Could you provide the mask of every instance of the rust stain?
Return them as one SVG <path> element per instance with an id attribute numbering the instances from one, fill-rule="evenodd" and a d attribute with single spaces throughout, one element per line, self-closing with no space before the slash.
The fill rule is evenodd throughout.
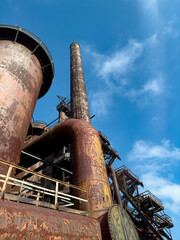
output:
<path id="1" fill-rule="evenodd" d="M 88 122 L 90 122 L 89 108 L 88 103 L 84 78 L 82 63 L 80 50 L 80 46 L 76 43 L 72 43 L 70 47 L 71 63 L 71 105 L 72 117 L 78 119 L 82 119 Z"/>
<path id="2" fill-rule="evenodd" d="M 125 210 L 119 205 L 113 205 L 110 209 L 108 213 L 108 223 L 112 240 L 139 240 L 139 237 L 135 227 L 131 219 Z"/>
<path id="3" fill-rule="evenodd" d="M 66 121 L 58 124 L 47 132 L 30 143 L 26 144 L 24 147 L 24 151 L 29 151 L 38 155 L 38 153 L 50 154 L 51 152 L 55 150 L 55 145 L 59 144 L 68 139 L 68 140 L 72 141 L 72 149 L 73 171 L 73 184 L 84 188 L 88 191 L 86 193 L 79 191 L 76 192 L 76 196 L 84 197 L 85 199 L 87 196 L 88 203 L 80 202 L 76 203 L 77 208 L 81 210 L 90 211 L 97 211 L 106 208 L 110 207 L 112 204 L 112 199 L 105 163 L 101 146 L 98 132 L 93 128 L 91 124 L 83 120 L 74 119 L 70 119 Z M 103 214 L 103 211 L 93 213 L 90 215 L 96 218 Z"/>
<path id="4" fill-rule="evenodd" d="M 0 100 L 0 106 L 1 110 L 0 117 L 0 149 L 1 147 L 0 157 L 6 160 L 11 162 L 18 163 L 21 150 L 31 119 L 32 114 L 38 97 L 43 77 L 41 68 L 38 60 L 34 55 L 32 59 L 31 51 L 22 45 L 17 43 L 15 45 L 12 41 L 2 40 L 0 42 L 0 72 L 1 80 L 0 85 L 1 89 Z M 6 174 L 8 168 L 4 165 L 0 165 L 0 174 Z"/>
<path id="5" fill-rule="evenodd" d="M 0 239 L 12 239 L 16 240 L 23 239 L 32 239 L 30 240 L 39 239 L 39 240 L 46 239 L 64 239 L 70 240 L 75 239 L 101 239 L 101 235 L 100 226 L 98 221 L 89 217 L 63 212 L 42 208 L 24 204 L 5 201 L 0 200 Z"/>

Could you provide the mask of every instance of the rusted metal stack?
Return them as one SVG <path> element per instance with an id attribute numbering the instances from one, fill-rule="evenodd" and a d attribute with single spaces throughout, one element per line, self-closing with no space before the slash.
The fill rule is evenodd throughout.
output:
<path id="1" fill-rule="evenodd" d="M 88 102 L 87 98 L 86 89 L 82 64 L 80 49 L 80 45 L 75 42 L 73 43 L 72 43 L 70 47 L 71 71 L 71 106 L 72 118 L 81 119 L 82 119 L 90 123 L 90 119 Z"/>

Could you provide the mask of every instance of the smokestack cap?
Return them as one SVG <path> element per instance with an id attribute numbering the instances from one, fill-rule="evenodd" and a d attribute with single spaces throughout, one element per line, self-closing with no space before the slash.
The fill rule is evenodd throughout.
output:
<path id="1" fill-rule="evenodd" d="M 50 87 L 54 77 L 54 65 L 52 57 L 50 53 L 44 43 L 36 36 L 32 33 L 24 29 L 17 26 L 3 25 L 0 24 L 0 40 L 9 40 L 15 42 L 13 43 L 17 42 L 23 45 L 33 52 L 31 53 L 34 54 L 38 59 L 41 65 L 43 74 L 43 82 L 41 88 L 40 93 L 38 98 L 40 98 L 46 94 Z"/>
<path id="2" fill-rule="evenodd" d="M 72 45 L 73 46 L 74 44 L 74 46 L 78 45 L 80 49 L 80 46 L 75 40 L 72 44 L 71 42 L 70 49 Z"/>

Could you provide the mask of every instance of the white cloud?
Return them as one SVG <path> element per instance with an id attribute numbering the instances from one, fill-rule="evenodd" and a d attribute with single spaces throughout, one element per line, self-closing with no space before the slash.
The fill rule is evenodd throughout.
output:
<path id="1" fill-rule="evenodd" d="M 107 109 L 111 102 L 111 97 L 115 92 L 122 93 L 124 88 L 128 85 L 128 78 L 126 78 L 127 72 L 130 72 L 133 68 L 135 60 L 140 56 L 143 50 L 144 44 L 139 42 L 135 40 L 130 40 L 127 46 L 117 51 L 110 55 L 106 55 L 100 54 L 95 51 L 89 46 L 82 46 L 83 54 L 90 58 L 93 66 L 94 71 L 96 75 L 96 79 L 99 83 L 103 83 L 104 90 L 102 90 L 102 85 L 97 90 L 90 94 L 90 105 L 94 112 L 100 116 L 107 114 Z"/>
<path id="2" fill-rule="evenodd" d="M 144 84 L 141 88 L 134 89 L 132 88 L 127 91 L 127 89 L 124 94 L 132 101 L 137 101 L 139 105 L 143 105 L 146 104 L 148 99 L 147 98 L 151 97 L 155 97 L 160 96 L 163 92 L 165 88 L 164 83 L 164 78 L 161 76 L 159 76 L 159 77 L 151 79 L 150 79 L 146 82 Z"/>
<path id="3" fill-rule="evenodd" d="M 140 140 L 136 141 L 131 152 L 128 155 L 128 159 L 131 160 L 142 161 L 146 159 L 158 158 L 159 159 L 173 159 L 180 160 L 180 148 L 176 148 L 175 146 L 171 145 L 169 140 L 162 140 L 161 143 L 162 144 L 156 145 L 151 142 L 150 142 L 143 140 Z"/>
<path id="4" fill-rule="evenodd" d="M 104 57 L 102 64 L 98 64 L 98 66 L 97 70 L 99 75 L 104 78 L 110 77 L 110 75 L 112 75 L 116 77 L 118 77 L 122 75 L 127 73 L 127 71 L 131 70 L 132 67 L 135 61 L 141 54 L 143 50 L 143 43 L 141 43 L 135 40 L 130 40 L 128 45 L 123 49 L 120 49 L 122 50 L 116 52 L 110 56 Z"/>
<path id="5" fill-rule="evenodd" d="M 152 79 L 146 82 L 143 87 L 141 91 L 144 93 L 149 92 L 153 94 L 153 95 L 157 95 L 161 94 L 164 88 L 163 81 L 164 83 L 164 79 L 161 77 L 157 77 L 159 78 Z"/>
<path id="6" fill-rule="evenodd" d="M 135 173 L 139 175 L 140 179 L 143 183 L 145 188 L 149 190 L 161 200 L 166 208 L 176 213 L 176 214 L 180 214 L 180 184 L 174 182 L 173 177 L 173 173 L 171 170 L 175 163 L 173 162 L 179 163 L 180 157 L 180 149 L 171 144 L 169 140 L 162 140 L 160 144 L 154 144 L 151 142 L 143 140 L 139 140 L 135 142 L 131 152 L 128 155 L 128 160 L 136 162 L 136 166 L 134 167 Z"/>
<path id="7" fill-rule="evenodd" d="M 155 171 L 151 171 L 151 172 L 143 174 L 141 177 L 145 187 L 146 188 L 152 192 L 155 195 L 160 198 L 163 202 L 164 207 L 178 214 L 180 213 L 180 185 L 178 184 L 174 183 L 167 178 L 160 176 L 160 173 L 158 173 Z"/>
<path id="8" fill-rule="evenodd" d="M 137 62 L 143 55 L 145 49 L 149 50 L 149 49 L 154 47 L 158 45 L 157 35 L 153 33 L 153 35 L 141 42 L 134 39 L 129 41 L 127 45 L 122 48 L 117 50 L 111 54 L 101 54 L 96 51 L 90 46 L 82 46 L 82 51 L 86 59 L 88 58 L 91 62 L 95 76 L 97 84 L 97 90 L 94 89 L 90 97 L 90 105 L 94 111 L 99 109 L 100 104 L 102 108 L 101 112 L 104 116 L 107 112 L 107 108 L 111 105 L 103 103 L 104 99 L 107 103 L 107 98 L 111 95 L 116 94 L 122 97 L 128 97 L 132 102 L 135 101 L 139 105 L 143 106 L 147 104 L 150 98 L 160 96 L 163 92 L 165 86 L 163 76 L 159 72 L 159 76 L 156 76 L 145 81 L 141 86 L 138 82 L 131 79 L 132 72 L 138 68 Z"/>

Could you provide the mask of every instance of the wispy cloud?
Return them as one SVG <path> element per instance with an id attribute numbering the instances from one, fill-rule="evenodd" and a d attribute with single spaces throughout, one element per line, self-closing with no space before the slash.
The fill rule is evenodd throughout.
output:
<path id="1" fill-rule="evenodd" d="M 155 171 L 144 174 L 141 177 L 145 187 L 150 190 L 150 191 L 161 199 L 166 208 L 175 213 L 178 214 L 180 213 L 180 185 L 175 183 L 171 181 L 166 177 L 160 176 L 160 174 Z"/>
<path id="2" fill-rule="evenodd" d="M 145 6 L 148 8 L 153 8 L 157 6 L 157 0 L 145 0 L 147 1 L 143 1 L 145 2 Z"/>
<path id="3" fill-rule="evenodd" d="M 146 189 L 150 190 L 150 191 L 162 200 L 166 208 L 176 213 L 176 214 L 180 214 L 180 185 L 173 181 L 173 172 L 171 172 L 172 167 L 175 161 L 179 164 L 180 156 L 180 148 L 175 147 L 169 140 L 162 140 L 160 144 L 154 144 L 151 142 L 143 140 L 139 140 L 135 142 L 131 151 L 127 156 L 128 160 L 136 162 L 136 166 L 134 167 L 136 174 L 137 172 L 143 182 Z"/>
<path id="4" fill-rule="evenodd" d="M 163 92 L 165 87 L 163 75 L 160 73 L 156 76 L 145 80 L 141 85 L 133 79 L 133 85 L 132 82 L 131 76 L 133 72 L 135 72 L 138 66 L 138 62 L 143 56 L 145 49 L 149 50 L 149 49 L 157 46 L 159 42 L 158 41 L 157 36 L 158 35 L 154 34 L 143 41 L 139 41 L 134 39 L 129 40 L 127 45 L 117 50 L 110 54 L 101 54 L 96 51 L 90 46 L 82 46 L 82 50 L 84 55 L 89 59 L 92 65 L 97 84 L 97 90 L 93 89 L 93 93 L 90 94 L 90 104 L 94 111 L 100 108 L 98 107 L 102 105 L 101 114 L 105 115 L 107 111 L 108 106 L 110 106 L 109 101 L 107 105 L 105 103 L 110 96 L 114 94 L 117 94 L 122 97 L 128 97 L 132 102 L 136 102 L 140 105 L 144 105 L 148 102 L 149 98 L 154 97 L 160 96 Z"/>
<path id="5" fill-rule="evenodd" d="M 176 21 L 172 20 L 168 22 L 166 27 L 165 27 L 163 31 L 163 35 L 169 36 L 170 37 L 175 38 L 179 37 L 179 31 L 175 28 L 174 24 L 175 26 L 175 22 Z"/>
<path id="6" fill-rule="evenodd" d="M 122 48 L 117 50 L 110 54 L 101 54 L 94 50 L 92 47 L 88 46 L 82 46 L 82 49 L 86 57 L 90 60 L 97 78 L 107 85 L 105 86 L 111 88 L 115 85 L 116 88 L 118 84 L 122 85 L 120 84 L 126 85 L 127 83 L 127 79 L 126 77 L 127 73 L 131 72 L 134 68 L 135 61 L 140 57 L 143 51 L 144 47 L 144 42 L 140 42 L 136 40 L 130 40 L 127 45 Z"/>
<path id="7" fill-rule="evenodd" d="M 156 116 L 153 116 L 149 123 L 149 124 L 154 132 L 156 132 L 162 129 L 164 125 L 164 121 L 165 123 L 163 116 L 158 115 L 154 115 Z"/>
<path id="8" fill-rule="evenodd" d="M 145 9 L 152 12 L 152 13 L 156 13 L 157 15 L 158 11 L 158 0 L 140 0 L 141 5 L 144 6 Z"/>
<path id="9" fill-rule="evenodd" d="M 147 46 L 154 47 L 158 45 L 159 43 L 156 32 L 155 34 L 153 34 L 150 38 L 146 39 L 145 43 L 146 43 Z"/>
<path id="10" fill-rule="evenodd" d="M 150 96 L 157 96 L 161 95 L 164 90 L 165 86 L 164 85 L 164 78 L 161 76 L 158 77 L 153 79 L 148 80 L 141 88 L 135 89 L 131 89 L 128 91 L 126 91 L 125 95 L 127 96 L 133 101 L 140 97 L 144 97 L 143 96 L 148 94 Z"/>
<path id="11" fill-rule="evenodd" d="M 135 40 L 130 40 L 127 46 L 119 51 L 116 52 L 110 56 L 105 56 L 104 61 L 103 59 L 102 65 L 98 64 L 97 66 L 98 66 L 96 70 L 101 77 L 106 78 L 110 77 L 112 75 L 116 78 L 127 73 L 127 71 L 128 71 L 132 68 L 135 61 L 141 54 L 143 50 L 143 43 L 139 42 Z"/>
<path id="12" fill-rule="evenodd" d="M 98 116 L 102 116 L 106 114 L 107 108 L 107 106 L 108 108 L 110 104 L 111 106 L 112 101 L 111 99 L 112 95 L 111 91 L 103 90 L 105 91 L 101 90 L 103 91 L 93 92 L 90 94 L 91 103 L 91 106 L 93 110 L 93 113 L 95 113 L 97 117 Z"/>

